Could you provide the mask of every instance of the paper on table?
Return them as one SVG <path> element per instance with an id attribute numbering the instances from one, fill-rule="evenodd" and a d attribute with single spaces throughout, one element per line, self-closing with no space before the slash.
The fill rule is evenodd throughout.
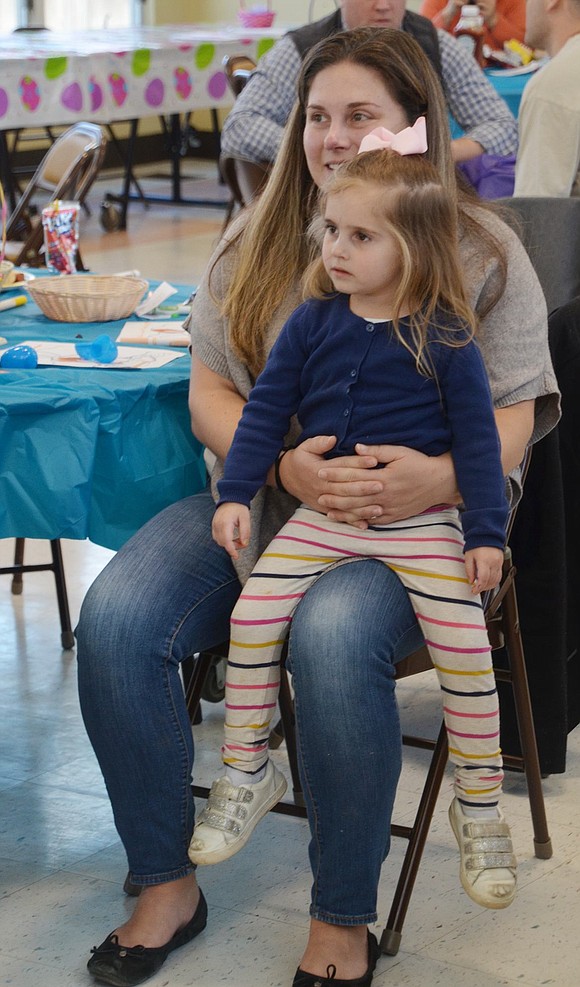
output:
<path id="1" fill-rule="evenodd" d="M 152 369 L 161 367 L 168 363 L 186 354 L 172 350 L 150 349 L 121 346 L 114 362 L 107 364 L 82 359 L 77 355 L 74 343 L 62 343 L 46 341 L 36 341 L 32 340 L 21 344 L 35 348 L 37 353 L 39 365 L 77 368 L 122 369 Z"/>
<path id="2" fill-rule="evenodd" d="M 547 62 L 547 58 L 537 60 L 533 60 L 526 65 L 512 68 L 506 68 L 490 69 L 487 74 L 500 77 L 514 77 L 533 73 L 540 68 Z"/>
<path id="3" fill-rule="evenodd" d="M 117 343 L 136 343 L 148 345 L 163 345 L 188 347 L 191 342 L 191 335 L 182 328 L 183 322 L 172 320 L 155 324 L 132 321 L 126 322 L 116 339 Z"/>
<path id="4" fill-rule="evenodd" d="M 155 308 L 172 295 L 176 293 L 177 289 L 164 281 L 160 285 L 146 296 L 135 309 L 135 313 L 141 317 L 153 311 Z"/>

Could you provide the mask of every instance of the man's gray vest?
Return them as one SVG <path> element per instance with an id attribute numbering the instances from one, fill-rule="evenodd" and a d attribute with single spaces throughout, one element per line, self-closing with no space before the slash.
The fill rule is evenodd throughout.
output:
<path id="1" fill-rule="evenodd" d="M 437 32 L 430 20 L 413 12 L 406 11 L 402 23 L 402 30 L 414 37 L 430 60 L 439 78 L 443 83 L 441 60 Z M 323 39 L 343 30 L 340 10 L 337 10 L 334 14 L 288 33 L 302 58 L 315 44 Z"/>

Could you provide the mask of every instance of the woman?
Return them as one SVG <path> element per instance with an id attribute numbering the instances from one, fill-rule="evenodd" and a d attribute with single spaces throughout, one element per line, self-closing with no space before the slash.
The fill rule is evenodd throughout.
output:
<path id="1" fill-rule="evenodd" d="M 366 528 L 368 518 L 401 519 L 438 503 L 460 503 L 450 456 L 429 457 L 401 447 L 376 447 L 363 456 L 324 461 L 335 439 L 320 435 L 287 452 L 277 468 L 288 497 L 275 489 L 275 469 L 252 504 L 253 541 L 244 554 L 242 572 L 210 538 L 214 501 L 208 490 L 170 507 L 141 530 L 109 564 L 86 596 L 78 631 L 80 693 L 86 726 L 103 770 L 133 881 L 144 886 L 133 915 L 96 953 L 89 969 L 101 982 L 134 984 L 155 972 L 171 950 L 198 933 L 204 906 L 186 854 L 193 827 L 193 802 L 189 786 L 193 755 L 190 729 L 178 674 L 178 662 L 227 638 L 230 613 L 255 559 L 296 506 L 296 498 L 340 520 Z M 327 38 L 308 54 L 301 76 L 298 102 L 266 190 L 249 216 L 241 218 L 217 251 L 197 297 L 192 320 L 193 357 L 190 406 L 194 431 L 217 457 L 214 486 L 251 385 L 285 319 L 301 300 L 299 280 L 315 249 L 306 234 L 317 188 L 340 162 L 355 156 L 363 136 L 380 125 L 397 132 L 425 114 L 430 158 L 451 190 L 456 189 L 446 113 L 440 85 L 418 45 L 401 31 L 362 29 Z M 373 559 L 342 566 L 324 575 L 305 596 L 294 617 L 290 645 L 300 737 L 300 759 L 312 833 L 310 855 L 314 878 L 311 935 L 294 984 L 305 986 L 332 976 L 361 985 L 370 983 L 375 958 L 368 946 L 366 925 L 376 919 L 375 902 L 381 864 L 388 850 L 390 817 L 400 768 L 400 733 L 394 691 L 393 663 L 420 646 L 421 637 L 404 589 L 389 569 Z M 503 466 L 517 494 L 517 468 L 528 440 L 545 434 L 557 420 L 557 395 L 547 348 L 545 307 L 539 286 L 518 239 L 491 214 L 470 205 L 468 212 L 459 196 L 463 259 L 472 300 L 481 319 L 481 345 L 490 377 L 501 441 Z M 348 804 L 341 828 L 335 818 Z M 371 472 L 375 457 L 386 467 Z M 340 773 L 332 774 L 335 754 Z"/>

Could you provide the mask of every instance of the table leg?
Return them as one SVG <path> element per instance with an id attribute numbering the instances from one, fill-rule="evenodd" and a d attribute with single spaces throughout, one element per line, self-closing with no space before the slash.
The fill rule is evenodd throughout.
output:
<path id="1" fill-rule="evenodd" d="M 10 157 L 6 135 L 6 131 L 0 131 L 0 180 L 2 183 L 6 200 L 9 205 L 11 213 L 15 209 L 16 205 L 15 183 L 14 182 L 10 164 Z"/>

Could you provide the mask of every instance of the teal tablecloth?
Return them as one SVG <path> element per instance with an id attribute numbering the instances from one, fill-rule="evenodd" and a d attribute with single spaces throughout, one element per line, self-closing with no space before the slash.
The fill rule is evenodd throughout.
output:
<path id="1" fill-rule="evenodd" d="M 505 100 L 513 114 L 517 118 L 521 99 L 525 86 L 534 73 L 529 73 L 516 76 L 507 75 L 500 70 L 487 70 L 486 75 L 500 96 Z"/>
<path id="2" fill-rule="evenodd" d="M 513 76 L 502 74 L 495 74 L 496 70 L 487 70 L 485 73 L 491 83 L 500 96 L 504 99 L 512 113 L 517 119 L 521 98 L 526 84 L 534 73 L 530 73 L 517 76 Z M 461 136 L 463 131 L 454 120 L 450 118 L 451 133 L 453 138 Z"/>
<path id="3" fill-rule="evenodd" d="M 200 489 L 206 480 L 202 446 L 191 434 L 187 400 L 190 360 L 187 354 L 157 370 L 68 369 L 51 367 L 0 373 L 0 538 L 12 537 L 89 539 L 107 548 L 118 549 L 140 526 L 166 506 Z M 88 341 L 105 331 L 115 339 L 125 320 L 100 324 L 52 323 L 31 300 L 24 307 L 0 312 L 0 334 L 12 345 L 30 338 L 74 342 L 80 335 Z M 182 288 L 176 299 L 185 300 L 190 289 Z"/>

